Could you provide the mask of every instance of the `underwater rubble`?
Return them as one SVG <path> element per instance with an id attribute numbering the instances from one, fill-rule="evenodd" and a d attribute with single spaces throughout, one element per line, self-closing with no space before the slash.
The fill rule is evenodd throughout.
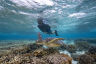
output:
<path id="1" fill-rule="evenodd" d="M 38 40 L 31 42 L 33 43 L 24 44 L 17 47 L 18 46 L 10 48 L 6 50 L 5 51 L 7 52 L 0 53 L 0 64 L 96 64 L 96 46 L 90 45 L 90 43 L 85 41 L 81 41 L 79 40 L 78 42 L 78 40 L 74 42 L 76 43 L 72 44 L 65 44 L 64 41 L 61 41 L 65 39 L 63 38 L 51 38 L 49 37 L 45 39 L 42 39 L 42 37 L 40 33 L 38 35 Z M 43 47 L 45 46 L 48 48 Z M 27 41 L 25 42 L 27 43 Z"/>

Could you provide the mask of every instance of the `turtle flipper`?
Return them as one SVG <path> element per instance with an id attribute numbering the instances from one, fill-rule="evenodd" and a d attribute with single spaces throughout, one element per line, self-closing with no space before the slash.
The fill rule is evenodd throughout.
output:
<path id="1" fill-rule="evenodd" d="M 60 40 L 63 40 L 65 38 L 56 38 L 52 40 L 47 43 L 52 43 L 56 42 Z"/>

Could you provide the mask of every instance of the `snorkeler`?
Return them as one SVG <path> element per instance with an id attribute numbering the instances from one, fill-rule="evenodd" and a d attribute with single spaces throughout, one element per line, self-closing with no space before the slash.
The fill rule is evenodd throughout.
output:
<path id="1" fill-rule="evenodd" d="M 54 34 L 54 32 L 57 37 L 58 35 L 56 29 L 53 33 L 51 30 L 51 28 L 48 24 L 44 24 L 43 21 L 43 19 L 42 18 L 38 18 L 37 20 L 38 22 L 38 28 L 43 32 L 50 35 L 50 34 Z"/>

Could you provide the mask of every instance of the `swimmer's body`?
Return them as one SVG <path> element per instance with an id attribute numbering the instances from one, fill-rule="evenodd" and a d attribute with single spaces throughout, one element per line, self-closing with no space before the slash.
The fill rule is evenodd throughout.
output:
<path id="1" fill-rule="evenodd" d="M 52 33 L 51 28 L 48 24 L 44 24 L 43 21 L 43 19 L 42 18 L 38 18 L 38 28 L 43 32 L 47 34 L 54 34 L 54 32 L 57 37 L 58 35 L 56 30 L 53 32 Z"/>

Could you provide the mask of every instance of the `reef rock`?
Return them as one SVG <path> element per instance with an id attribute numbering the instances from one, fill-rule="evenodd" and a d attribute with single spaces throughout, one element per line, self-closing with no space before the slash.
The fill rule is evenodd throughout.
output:
<path id="1" fill-rule="evenodd" d="M 76 51 L 77 50 L 75 45 L 71 45 L 70 43 L 70 45 L 64 44 L 57 49 L 62 50 L 66 50 L 71 53 L 75 53 Z"/>
<path id="2" fill-rule="evenodd" d="M 77 50 L 75 45 L 67 45 L 67 48 L 66 49 L 71 53 L 75 53 L 76 51 Z"/>
<path id="3" fill-rule="evenodd" d="M 94 59 L 90 56 L 85 54 L 81 55 L 78 59 L 79 60 L 78 64 L 93 64 Z"/>
<path id="4" fill-rule="evenodd" d="M 33 52 L 33 56 L 40 57 L 47 55 L 54 54 L 55 53 L 59 53 L 59 51 L 58 50 L 53 48 L 44 49 L 40 48 L 42 49 L 37 49 Z"/>
<path id="5" fill-rule="evenodd" d="M 94 62 L 96 62 L 96 46 L 91 46 L 88 51 L 87 54 L 91 56 L 93 59 L 94 57 Z"/>
<path id="6" fill-rule="evenodd" d="M 33 44 L 29 44 L 27 47 L 32 51 L 36 50 L 37 49 L 42 48 L 42 45 L 38 45 L 35 43 Z"/>
<path id="7" fill-rule="evenodd" d="M 91 46 L 88 51 L 88 53 L 92 54 L 96 54 L 96 46 Z"/>
<path id="8" fill-rule="evenodd" d="M 52 54 L 54 55 L 50 55 L 46 57 L 46 62 L 50 64 L 72 64 L 72 58 L 67 55 L 63 54 Z"/>
<path id="9" fill-rule="evenodd" d="M 77 49 L 81 51 L 84 50 L 88 50 L 90 47 L 91 46 L 88 42 L 84 41 L 76 41 L 75 44 Z"/>
<path id="10" fill-rule="evenodd" d="M 41 57 L 47 54 L 47 52 L 42 49 L 38 49 L 33 52 L 33 56 L 40 57 Z"/>

